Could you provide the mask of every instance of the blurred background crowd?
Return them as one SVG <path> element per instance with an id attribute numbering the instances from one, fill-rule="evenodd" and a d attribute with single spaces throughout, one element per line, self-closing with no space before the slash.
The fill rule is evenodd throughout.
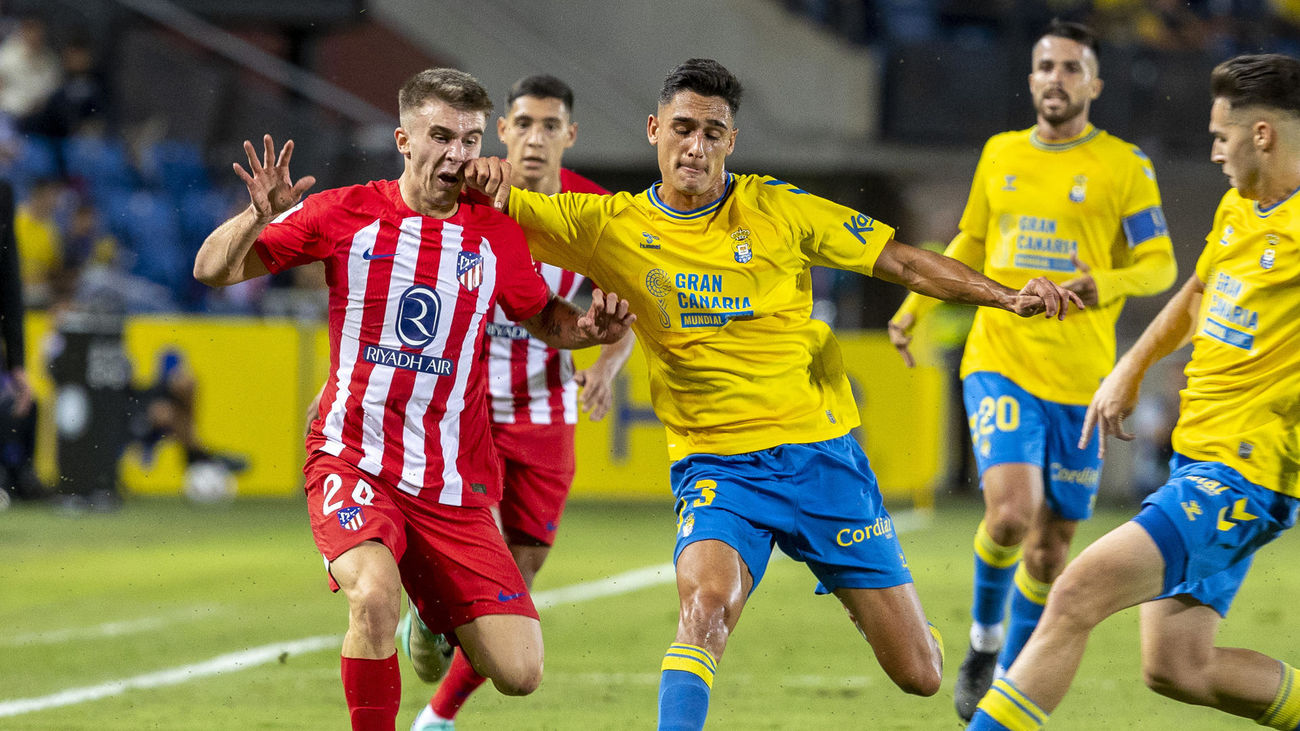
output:
<path id="1" fill-rule="evenodd" d="M 401 169 L 392 142 L 396 89 L 407 75 L 425 67 L 452 64 L 478 75 L 496 95 L 526 73 L 549 72 L 567 78 L 579 93 L 575 112 L 584 136 L 568 158 L 578 170 L 613 190 L 642 190 L 655 178 L 652 156 L 638 146 L 657 80 L 686 50 L 637 28 L 649 20 L 628 9 L 594 2 L 432 4 L 409 0 L 10 0 L 0 7 L 0 175 L 12 184 L 17 202 L 14 229 L 28 310 L 212 314 L 321 320 L 325 307 L 321 268 L 306 267 L 218 291 L 200 286 L 190 275 L 194 255 L 207 233 L 248 202 L 229 165 L 242 159 L 241 142 L 268 133 L 298 141 L 293 171 L 318 176 L 322 188 L 393 176 Z M 740 119 L 743 134 L 733 164 L 739 170 L 774 174 L 898 225 L 903 241 L 939 248 L 954 234 L 978 151 L 987 136 L 1033 123 L 1025 82 L 1031 38 L 1053 17 L 1088 22 L 1101 32 L 1103 93 L 1092 114 L 1097 125 L 1140 145 L 1156 164 L 1183 276 L 1189 271 L 1224 183 L 1207 161 L 1208 71 L 1235 53 L 1265 50 L 1300 54 L 1300 0 L 716 0 L 704 16 L 729 22 L 692 29 L 712 47 L 689 47 L 694 55 L 716 55 L 753 85 Z M 844 329 L 882 328 L 903 292 L 847 272 L 815 271 L 816 316 Z M 1159 457 L 1175 410 L 1176 364 L 1139 413 L 1138 429 L 1151 446 L 1138 452 L 1132 470 L 1142 489 L 1163 479 Z M 970 315 L 955 309 L 931 334 L 935 362 L 954 365 Z M 1134 302 L 1121 322 L 1121 349 L 1160 306 L 1155 302 Z M 696 5 L 666 0 L 651 8 L 664 22 Z M 825 56 L 845 63 L 812 73 L 808 64 Z M 970 477 L 955 459 L 952 479 L 965 485 Z M 788 48 L 773 40 L 773 27 L 790 36 Z M 952 437 L 965 443 L 957 417 Z M 486 152 L 501 153 L 490 133 Z M 813 108 L 799 94 L 816 94 Z"/>

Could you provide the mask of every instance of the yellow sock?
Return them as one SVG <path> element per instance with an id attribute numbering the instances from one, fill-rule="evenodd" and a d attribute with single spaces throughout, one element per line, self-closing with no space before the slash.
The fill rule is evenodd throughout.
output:
<path id="1" fill-rule="evenodd" d="M 1296 692 L 1296 669 L 1282 661 L 1282 677 L 1274 700 L 1265 712 L 1255 720 L 1261 726 L 1291 731 L 1300 726 L 1300 692 Z"/>
<path id="2" fill-rule="evenodd" d="M 1043 728 L 1049 715 L 1042 710 L 1009 681 L 1005 677 L 994 681 L 993 685 L 978 706 L 978 710 L 982 711 L 999 724 L 1010 731 L 1037 731 Z"/>

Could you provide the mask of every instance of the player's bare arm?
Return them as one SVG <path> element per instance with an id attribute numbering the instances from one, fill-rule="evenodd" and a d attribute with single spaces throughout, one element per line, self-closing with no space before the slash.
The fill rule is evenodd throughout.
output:
<path id="1" fill-rule="evenodd" d="M 591 366 L 574 374 L 574 380 L 581 389 L 578 396 L 579 407 L 588 413 L 591 421 L 599 421 L 611 408 L 613 401 L 613 381 L 630 356 L 635 344 L 635 336 L 630 332 L 617 342 L 602 346 L 600 356 Z"/>
<path id="2" fill-rule="evenodd" d="M 891 320 L 887 324 L 887 330 L 891 343 L 900 354 L 906 367 L 911 368 L 915 366 L 915 360 L 910 351 L 913 329 L 937 302 L 912 294 L 907 298 Z M 985 245 L 982 239 L 960 230 L 942 254 L 952 258 L 978 271 L 982 269 L 985 257 Z M 1061 285 L 1068 289 L 1068 283 Z"/>
<path id="3" fill-rule="evenodd" d="M 573 350 L 602 344 L 615 343 L 626 334 L 637 317 L 629 311 L 629 303 L 614 293 L 606 293 L 597 288 L 593 293 L 591 306 L 585 313 L 567 300 L 553 295 L 541 311 L 531 318 L 520 322 L 531 334 L 555 348 Z"/>
<path id="4" fill-rule="evenodd" d="M 1080 450 L 1086 447 L 1091 438 L 1094 425 L 1099 429 L 1098 454 L 1104 458 L 1107 438 L 1111 436 L 1130 442 L 1135 435 L 1125 430 L 1123 422 L 1136 407 L 1144 374 L 1153 364 L 1189 342 L 1193 334 L 1205 284 L 1194 274 L 1166 305 L 1146 329 L 1138 341 L 1118 362 L 1096 391 L 1087 410 L 1079 443 Z"/>
<path id="5" fill-rule="evenodd" d="M 493 207 L 503 212 L 507 209 L 511 187 L 512 166 L 507 160 L 496 157 L 479 157 L 466 163 L 462 171 L 466 185 L 470 188 L 481 192 L 491 199 Z"/>
<path id="6" fill-rule="evenodd" d="M 247 186 L 250 198 L 250 206 L 218 227 L 204 242 L 197 254 L 194 269 L 195 278 L 210 286 L 225 286 L 266 274 L 267 270 L 253 250 L 253 245 L 261 231 L 276 217 L 296 204 L 317 179 L 308 175 L 294 182 L 288 169 L 295 143 L 287 141 L 276 156 L 272 137 L 268 134 L 263 137 L 264 150 L 260 161 L 252 142 L 245 140 L 244 145 L 249 167 L 247 171 L 238 163 L 232 163 L 234 171 Z"/>
<path id="7" fill-rule="evenodd" d="M 915 315 L 909 312 L 898 316 L 887 323 L 887 332 L 891 343 L 899 353 L 903 360 L 906 367 L 911 368 L 915 366 L 915 359 L 909 350 L 913 338 L 912 333 L 916 320 Z"/>
<path id="8" fill-rule="evenodd" d="M 901 285 L 915 292 L 948 302 L 995 307 L 1013 312 L 1022 317 L 1041 315 L 1064 320 L 1071 302 L 1082 311 L 1084 304 L 1078 295 L 1042 277 L 1033 278 L 1018 292 L 987 277 L 955 259 L 890 240 L 884 247 L 873 268 L 874 276 Z"/>

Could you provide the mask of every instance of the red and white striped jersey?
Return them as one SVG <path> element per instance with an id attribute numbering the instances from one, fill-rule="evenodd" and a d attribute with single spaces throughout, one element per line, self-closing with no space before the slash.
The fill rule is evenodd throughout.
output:
<path id="1" fill-rule="evenodd" d="M 541 312 L 549 297 L 544 280 L 537 274 L 518 224 L 489 206 L 462 197 L 457 212 L 448 219 L 428 218 L 407 207 L 395 181 L 380 181 L 325 191 L 307 197 L 263 230 L 254 248 L 272 273 L 315 260 L 324 260 L 329 291 L 330 372 L 306 446 L 340 457 L 410 493 L 450 505 L 481 506 L 500 500 L 501 477 L 489 431 L 483 332 L 494 305 L 520 320 Z"/>
<path id="2" fill-rule="evenodd" d="M 491 396 L 491 419 L 495 423 L 572 424 L 577 423 L 576 385 L 572 379 L 575 369 L 571 351 L 555 349 L 532 337 L 500 308 L 496 307 L 487 328 L 489 357 L 489 388 Z M 537 270 L 554 292 L 561 297 L 572 300 L 584 281 L 584 277 L 548 264 L 537 262 Z M 567 169 L 561 169 L 561 192 L 608 194 L 601 186 Z"/>

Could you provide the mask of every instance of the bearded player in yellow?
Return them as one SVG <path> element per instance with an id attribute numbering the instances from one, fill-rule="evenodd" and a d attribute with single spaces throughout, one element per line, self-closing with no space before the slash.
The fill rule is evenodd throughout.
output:
<path id="1" fill-rule="evenodd" d="M 977 313 L 961 365 L 964 397 L 986 510 L 975 536 L 975 571 L 970 648 L 953 688 L 957 713 L 968 721 L 998 671 L 1009 667 L 1037 624 L 1050 586 L 1064 567 L 1078 521 L 1091 517 L 1102 465 L 1096 451 L 1082 450 L 1076 444 L 1089 398 L 1116 358 L 1115 324 L 1127 296 L 1159 294 L 1175 282 L 1176 267 L 1151 164 L 1139 149 L 1089 124 L 1089 107 L 1101 90 L 1095 39 L 1085 26 L 1055 21 L 1034 45 L 1029 83 L 1037 113 L 1037 126 L 991 137 L 982 154 L 958 233 L 945 253 L 1011 286 L 1044 275 L 1081 295 L 1090 309 L 1055 328 L 986 308 Z M 890 323 L 891 338 L 911 366 L 907 348 L 913 323 L 936 301 L 910 295 Z M 1002 627 L 1011 594 L 1009 627 Z"/>
<path id="2" fill-rule="evenodd" d="M 1300 729 L 1300 692 L 1294 667 L 1249 649 L 1215 646 L 1216 635 L 1258 549 L 1295 524 L 1300 496 L 1300 61 L 1279 54 L 1236 57 L 1217 66 L 1211 76 L 1211 160 L 1221 166 L 1232 187 L 1222 198 L 1194 273 L 1100 385 L 1089 406 L 1081 443 L 1088 440 L 1096 423 L 1102 450 L 1107 436 L 1132 439 L 1121 423 L 1135 407 L 1144 373 L 1158 360 L 1191 341 L 1193 347 L 1173 440 L 1170 480 L 1145 500 L 1140 514 L 1086 548 L 1066 570 L 1051 592 L 1042 622 L 1004 678 L 998 679 L 980 704 L 969 730 L 1041 729 L 1066 694 L 1093 627 L 1117 611 L 1140 604 L 1142 676 L 1153 691 L 1183 702 L 1212 707 L 1274 729 Z M 1293 606 L 1294 597 L 1279 597 L 1279 610 Z"/>
<path id="3" fill-rule="evenodd" d="M 640 194 L 549 196 L 497 186 L 509 178 L 499 160 L 480 159 L 466 166 L 467 183 L 508 201 L 508 211 L 524 228 L 535 256 L 630 294 L 649 367 L 653 407 L 666 428 L 678 519 L 675 559 L 680 606 L 678 632 L 661 665 L 659 729 L 700 729 L 704 724 L 714 672 L 749 595 L 761 580 L 774 545 L 808 565 L 819 580 L 818 592 L 836 594 L 870 644 L 887 675 L 906 692 L 931 696 L 942 680 L 941 646 L 926 621 L 895 532 L 866 459 L 850 431 L 859 421 L 838 347 L 827 325 L 811 319 L 811 265 L 826 265 L 861 272 L 948 300 L 1002 308 L 1022 316 L 1061 316 L 1078 297 L 1040 277 L 1016 292 L 951 259 L 894 242 L 888 225 L 771 177 L 731 174 L 724 163 L 734 148 L 741 84 L 715 60 L 691 59 L 669 73 L 646 129 L 664 179 Z"/>

